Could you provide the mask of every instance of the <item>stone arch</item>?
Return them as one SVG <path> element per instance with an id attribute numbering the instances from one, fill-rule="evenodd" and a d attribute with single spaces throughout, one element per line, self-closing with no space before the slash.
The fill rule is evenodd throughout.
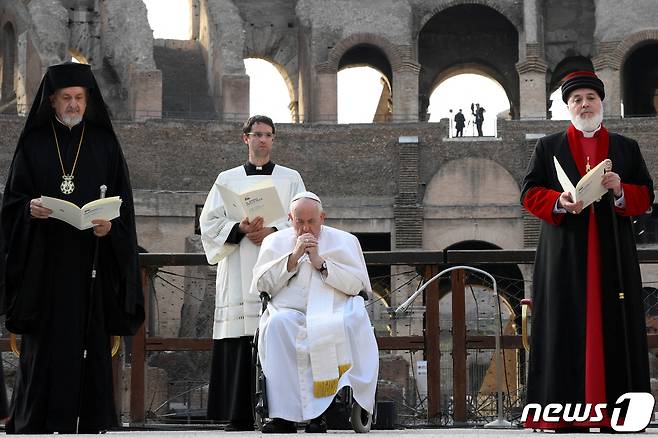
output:
<path id="1" fill-rule="evenodd" d="M 518 26 L 510 18 L 506 11 L 491 2 L 484 1 L 453 1 L 434 9 L 433 13 L 424 17 L 423 24 L 417 34 L 418 60 L 422 67 L 419 77 L 418 93 L 420 118 L 426 117 L 430 94 L 439 77 L 451 71 L 468 66 L 480 66 L 479 70 L 487 71 L 487 75 L 495 79 L 504 89 L 510 102 L 510 111 L 513 117 L 518 117 L 520 104 L 519 77 L 516 66 L 519 55 L 519 35 Z"/>
<path id="2" fill-rule="evenodd" d="M 619 43 L 609 59 L 610 63 L 619 74 L 621 98 L 624 104 L 624 112 L 626 116 L 650 116 L 658 113 L 658 82 L 657 78 L 658 70 L 658 29 L 650 29 L 635 33 L 627 37 Z"/>
<path id="3" fill-rule="evenodd" d="M 11 22 L 7 21 L 2 28 L 2 57 L 0 91 L 0 102 L 6 103 L 12 100 L 16 97 L 16 85 L 15 81 L 16 77 L 17 49 L 17 44 L 15 28 Z"/>
<path id="4" fill-rule="evenodd" d="M 621 70 L 624 62 L 638 46 L 651 42 L 658 42 L 658 29 L 649 29 L 634 33 L 628 36 L 621 41 L 610 55 L 609 66 L 616 70 Z"/>
<path id="5" fill-rule="evenodd" d="M 486 241 L 501 248 L 514 248 L 521 247 L 522 225 L 521 212 L 519 204 L 520 190 L 518 183 L 507 169 L 491 159 L 468 157 L 450 161 L 441 166 L 426 186 L 423 202 L 424 216 L 423 249 L 441 250 L 462 241 Z"/>
<path id="6" fill-rule="evenodd" d="M 291 73 L 286 67 L 270 57 L 264 56 L 253 55 L 249 56 L 245 56 L 245 59 L 250 58 L 256 58 L 268 62 L 274 66 L 283 79 L 288 91 L 289 98 L 288 107 L 291 112 L 291 115 L 293 122 L 297 122 L 297 87 L 295 82 L 291 78 Z"/>
<path id="7" fill-rule="evenodd" d="M 391 66 L 392 76 L 392 97 L 393 119 L 400 121 L 416 121 L 418 115 L 416 100 L 417 80 L 420 67 L 416 61 L 412 58 L 410 46 L 401 46 L 393 44 L 387 39 L 381 36 L 369 33 L 356 33 L 340 41 L 328 52 L 327 61 L 317 64 L 315 68 L 318 84 L 314 92 L 313 117 L 316 121 L 327 121 L 335 123 L 337 115 L 336 81 L 341 58 L 352 49 L 359 46 L 369 46 L 375 48 L 383 53 Z M 405 89 L 406 93 L 395 93 L 396 88 Z"/>
<path id="8" fill-rule="evenodd" d="M 297 113 L 299 70 L 298 55 L 291 50 L 291 47 L 295 47 L 295 42 L 291 41 L 289 35 L 283 35 L 270 26 L 249 26 L 245 39 L 244 58 L 255 58 L 262 59 L 274 65 L 284 79 L 290 95 L 290 109 L 293 114 L 293 120 L 297 120 L 296 113 Z"/>
<path id="9" fill-rule="evenodd" d="M 324 64 L 326 69 L 333 72 L 337 72 L 342 58 L 348 51 L 357 46 L 364 45 L 372 46 L 382 51 L 387 57 L 393 71 L 399 70 L 401 67 L 405 58 L 403 50 L 389 41 L 385 38 L 381 36 L 368 33 L 361 33 L 359 34 L 354 34 L 340 41 L 329 51 L 327 60 Z"/>
<path id="10" fill-rule="evenodd" d="M 512 97 L 514 93 L 505 85 L 504 78 L 498 71 L 485 65 L 470 63 L 466 63 L 467 64 L 454 65 L 438 73 L 429 89 L 429 96 L 445 81 L 455 76 L 465 74 L 474 74 L 486 77 L 498 83 L 502 87 L 506 94 L 509 102 L 510 111 L 513 105 Z"/>
<path id="11" fill-rule="evenodd" d="M 382 87 L 377 102 L 373 119 L 367 121 L 378 122 L 389 122 L 392 120 L 393 106 L 393 70 L 387 55 L 378 47 L 366 44 L 357 44 L 345 52 L 341 58 L 338 65 L 338 72 L 336 76 L 337 91 L 338 93 L 340 78 L 340 71 L 354 67 L 367 67 L 376 71 L 379 76 L 377 83 Z M 340 120 L 344 117 L 337 105 L 337 119 Z"/>
<path id="12" fill-rule="evenodd" d="M 450 0 L 432 9 L 421 18 L 415 31 L 415 39 L 417 42 L 421 31 L 424 27 L 433 17 L 447 9 L 455 6 L 466 5 L 479 5 L 488 7 L 498 12 L 514 25 L 518 33 L 523 32 L 523 23 L 516 17 L 511 15 L 508 11 L 501 7 L 500 3 L 493 0 Z"/>

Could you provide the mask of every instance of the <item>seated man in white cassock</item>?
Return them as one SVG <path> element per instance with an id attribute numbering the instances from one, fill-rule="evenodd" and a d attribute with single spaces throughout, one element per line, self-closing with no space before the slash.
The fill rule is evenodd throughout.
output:
<path id="1" fill-rule="evenodd" d="M 301 192 L 294 197 L 289 208 L 292 227 L 269 235 L 264 239 L 254 271 L 251 293 L 267 292 L 272 298 L 260 320 L 259 354 L 267 384 L 267 399 L 271 421 L 263 427 L 262 433 L 296 433 L 295 423 L 310 420 L 305 432 L 326 432 L 327 427 L 323 415 L 339 389 L 345 386 L 352 386 L 354 399 L 364 409 L 372 414 L 378 371 L 378 349 L 363 298 L 358 295 L 360 291 L 372 292 L 363 255 L 357 238 L 349 233 L 323 225 L 325 216 L 320 199 L 312 192 Z"/>

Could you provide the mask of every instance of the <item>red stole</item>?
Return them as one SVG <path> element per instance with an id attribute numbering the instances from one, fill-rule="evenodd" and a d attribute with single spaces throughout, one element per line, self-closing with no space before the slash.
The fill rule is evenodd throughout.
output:
<path id="1" fill-rule="evenodd" d="M 580 214 L 589 214 L 589 220 L 587 242 L 587 253 L 585 335 L 585 364 L 584 401 L 593 405 L 606 402 L 605 368 L 602 313 L 601 304 L 601 270 L 598 228 L 593 204 Z M 583 135 L 571 124 L 566 132 L 571 153 L 581 177 L 586 173 L 586 156 L 584 152 L 582 143 Z M 535 422 L 530 420 L 525 422 L 525 428 L 556 429 L 567 427 L 603 427 L 610 426 L 610 419 L 607 410 L 603 410 L 604 420 L 594 423 L 589 421 L 568 423 L 562 420 L 554 423 L 549 423 L 542 420 Z M 589 163 L 592 169 L 608 156 L 609 142 L 608 132 L 603 126 L 595 134 L 596 147 L 592 150 L 588 150 Z M 559 214 L 564 218 L 565 214 Z"/>
<path id="2" fill-rule="evenodd" d="M 598 228 L 594 206 L 589 207 L 589 221 L 587 243 L 586 323 L 585 328 L 586 332 L 585 365 L 585 402 L 593 404 L 606 403 L 605 367 L 601 297 L 601 273 L 600 250 Z M 583 147 L 583 142 L 588 141 L 583 138 L 583 134 L 571 124 L 567 131 L 568 139 L 571 152 L 581 176 L 586 173 L 587 155 L 589 159 L 589 163 L 592 169 L 608 156 L 609 142 L 608 132 L 603 126 L 593 135 L 597 145 L 586 154 Z M 609 418 L 606 411 L 606 417 L 602 425 L 609 425 Z"/>

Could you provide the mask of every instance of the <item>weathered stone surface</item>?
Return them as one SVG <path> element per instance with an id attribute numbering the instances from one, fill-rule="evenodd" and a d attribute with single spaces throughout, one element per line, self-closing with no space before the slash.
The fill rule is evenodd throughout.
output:
<path id="1" fill-rule="evenodd" d="M 596 7 L 595 28 L 594 35 L 597 40 L 602 41 L 621 40 L 635 32 L 648 29 L 656 29 L 656 3 L 652 0 L 596 0 Z"/>

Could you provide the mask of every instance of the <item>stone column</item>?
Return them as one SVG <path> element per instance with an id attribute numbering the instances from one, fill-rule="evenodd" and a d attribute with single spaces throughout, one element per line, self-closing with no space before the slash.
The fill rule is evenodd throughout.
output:
<path id="1" fill-rule="evenodd" d="M 224 121 L 235 121 L 242 122 L 248 118 L 250 113 L 249 101 L 250 97 L 249 82 L 249 75 L 223 75 L 221 81 L 221 107 L 222 117 Z"/>
<path id="2" fill-rule="evenodd" d="M 200 17 L 200 0 L 188 0 L 189 4 L 190 14 L 190 30 L 189 39 L 196 41 L 200 40 L 199 39 Z"/>
<path id="3" fill-rule="evenodd" d="M 17 62 L 16 99 L 17 113 L 21 115 L 27 115 L 28 111 L 28 106 L 32 103 L 28 99 L 28 86 L 27 82 L 28 72 L 28 33 L 26 30 L 17 37 L 17 51 L 16 56 Z"/>
<path id="4" fill-rule="evenodd" d="M 612 117 L 614 118 L 621 117 L 621 76 L 620 72 L 621 64 L 621 60 L 616 53 L 616 49 L 619 44 L 618 40 L 617 41 L 603 42 L 598 44 L 598 55 L 592 61 L 596 73 L 603 82 L 605 87 L 605 98 L 603 102 L 604 117 Z"/>
<path id="5" fill-rule="evenodd" d="M 546 98 L 546 77 L 547 65 L 543 57 L 543 49 L 539 40 L 540 31 L 538 23 L 537 0 L 524 0 L 523 5 L 524 23 L 525 47 L 521 47 L 521 53 L 525 53 L 525 59 L 520 59 L 516 66 L 519 75 L 520 119 L 543 119 L 547 117 Z"/>
<path id="6" fill-rule="evenodd" d="M 160 70 L 135 70 L 131 65 L 129 69 L 129 76 L 130 80 L 129 95 L 130 109 L 133 119 L 137 121 L 162 117 L 162 74 Z"/>
<path id="7" fill-rule="evenodd" d="M 407 61 L 403 61 L 399 67 L 393 71 L 393 82 L 392 86 L 393 102 L 393 122 L 418 122 L 418 116 L 419 112 L 418 103 L 419 82 L 420 64 L 412 60 Z"/>
<path id="8" fill-rule="evenodd" d="M 520 119 L 545 119 L 547 114 L 546 104 L 547 100 L 546 95 L 546 78 L 547 64 L 538 56 L 527 56 L 524 61 L 517 63 L 516 67 L 519 74 L 520 115 Z"/>
<path id="9" fill-rule="evenodd" d="M 331 68 L 325 63 L 316 66 L 315 89 L 313 94 L 312 109 L 312 121 L 323 123 L 337 123 L 337 71 Z"/>
<path id="10" fill-rule="evenodd" d="M 289 102 L 288 108 L 290 112 L 291 116 L 292 123 L 299 123 L 299 102 L 296 100 Z"/>

